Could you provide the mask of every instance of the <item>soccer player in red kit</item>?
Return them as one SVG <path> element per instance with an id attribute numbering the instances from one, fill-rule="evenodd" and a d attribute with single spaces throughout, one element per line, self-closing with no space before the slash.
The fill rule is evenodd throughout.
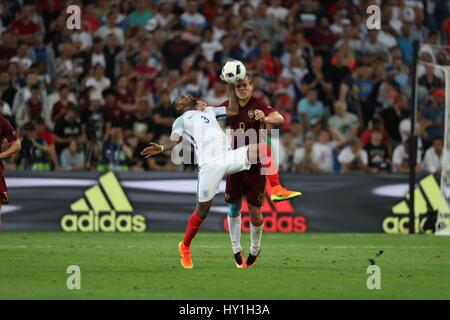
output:
<path id="1" fill-rule="evenodd" d="M 263 217 L 261 209 L 264 199 L 266 176 L 262 174 L 261 167 L 271 167 L 271 162 L 261 165 L 261 163 L 253 164 L 249 170 L 236 173 L 227 177 L 225 199 L 229 204 L 228 223 L 230 236 L 235 260 L 237 268 L 247 267 L 251 267 L 255 264 L 260 251 L 260 245 L 263 228 Z M 257 134 L 260 129 L 265 129 L 266 124 L 279 125 L 284 122 L 282 115 L 262 100 L 252 96 L 253 87 L 251 75 L 248 73 L 242 82 L 234 86 L 234 92 L 237 97 L 239 105 L 239 115 L 232 117 L 228 117 L 231 123 L 231 127 L 234 131 L 235 135 L 232 142 L 233 148 L 238 148 L 241 146 L 237 144 L 236 133 L 245 132 L 250 129 L 255 130 Z M 246 197 L 251 218 L 250 231 L 251 243 L 249 255 L 244 263 L 243 254 L 240 243 L 241 233 L 241 208 L 243 195 L 247 196 Z M 300 192 L 288 190 L 284 188 L 280 185 L 278 172 L 266 175 L 272 189 L 271 199 L 278 201 L 291 199 L 300 196 Z M 270 146 L 266 145 L 266 155 L 271 158 Z M 228 106 L 229 101 L 225 101 L 221 106 Z"/>
<path id="2" fill-rule="evenodd" d="M 3 144 L 4 139 L 8 140 L 9 145 L 6 150 L 0 152 L 0 160 L 5 158 L 9 157 L 21 149 L 21 144 L 18 138 L 14 129 L 11 125 L 7 119 L 0 115 L 0 148 Z M 8 198 L 7 189 L 3 173 L 4 168 L 2 162 L 0 161 L 0 215 L 1 213 L 1 205 L 8 204 Z M 0 227 L 1 225 L 1 219 L 0 221 Z"/>

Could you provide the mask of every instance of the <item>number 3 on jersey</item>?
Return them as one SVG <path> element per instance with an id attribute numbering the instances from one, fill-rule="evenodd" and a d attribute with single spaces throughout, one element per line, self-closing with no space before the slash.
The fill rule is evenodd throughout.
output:
<path id="1" fill-rule="evenodd" d="M 204 119 L 205 123 L 209 123 L 210 122 L 209 119 L 204 116 L 201 116 L 202 119 Z"/>

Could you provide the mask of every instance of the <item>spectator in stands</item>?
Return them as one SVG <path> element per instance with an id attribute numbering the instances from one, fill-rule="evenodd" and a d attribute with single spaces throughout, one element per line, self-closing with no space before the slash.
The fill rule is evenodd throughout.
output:
<path id="1" fill-rule="evenodd" d="M 61 155 L 61 163 L 64 170 L 69 171 L 81 171 L 85 169 L 85 156 L 80 144 L 78 143 L 76 139 L 72 139 L 67 148 L 64 149 Z"/>
<path id="2" fill-rule="evenodd" d="M 311 70 L 307 73 L 303 79 L 301 86 L 301 91 L 304 95 L 313 88 L 317 91 L 318 95 L 318 99 L 324 103 L 328 106 L 331 106 L 332 96 L 332 86 L 331 79 L 327 70 L 323 65 L 323 59 L 321 55 L 316 55 L 312 58 L 311 65 Z"/>
<path id="3" fill-rule="evenodd" d="M 334 104 L 335 115 L 329 118 L 328 123 L 332 137 L 336 140 L 339 146 L 346 144 L 357 137 L 359 126 L 359 121 L 357 116 L 352 113 L 347 111 L 347 103 L 340 101 L 336 101 Z"/>
<path id="4" fill-rule="evenodd" d="M 37 118 L 42 117 L 42 111 L 43 109 L 41 95 L 41 87 L 37 84 L 31 85 L 30 91 L 31 95 L 27 101 L 19 106 L 19 107 L 16 111 L 15 117 L 17 126 L 21 127 L 21 126 L 30 121 Z"/>
<path id="5" fill-rule="evenodd" d="M 159 139 L 163 135 L 170 135 L 172 125 L 173 121 L 177 118 L 177 116 L 174 110 L 171 105 L 170 96 L 166 90 L 162 95 L 159 103 L 156 108 L 152 111 L 152 115 L 154 124 L 152 131 L 154 134 L 154 139 Z"/>
<path id="6" fill-rule="evenodd" d="M 36 128 L 36 133 L 37 137 L 45 141 L 48 148 L 48 153 L 52 163 L 54 171 L 55 170 L 60 170 L 62 169 L 59 163 L 58 157 L 56 152 L 55 143 L 55 139 L 52 131 L 51 131 L 46 127 L 45 120 L 42 118 L 35 118 L 33 122 Z"/>
<path id="7" fill-rule="evenodd" d="M 307 94 L 306 97 L 300 100 L 297 107 L 298 114 L 300 115 L 302 123 L 305 127 L 310 127 L 314 121 L 316 123 L 319 121 L 325 116 L 325 109 L 323 103 L 317 99 L 317 91 L 314 89 L 310 89 Z"/>
<path id="8" fill-rule="evenodd" d="M 382 139 L 381 143 L 386 146 L 390 145 L 389 144 L 389 134 L 385 128 L 384 123 L 382 118 L 378 116 L 374 116 L 371 120 L 370 123 L 370 127 L 368 128 L 361 134 L 360 139 L 361 144 L 364 148 L 368 143 L 370 143 L 372 135 L 373 130 L 378 130 L 382 132 Z"/>
<path id="9" fill-rule="evenodd" d="M 93 74 L 92 76 L 87 78 L 86 80 L 85 87 L 93 87 L 97 92 L 97 93 L 101 95 L 103 91 L 111 87 L 111 82 L 104 74 L 104 68 L 102 64 L 98 63 L 94 66 L 93 70 Z"/>
<path id="10" fill-rule="evenodd" d="M 59 87 L 59 100 L 56 101 L 53 105 L 51 111 L 51 122 L 56 123 L 59 118 L 65 115 L 68 109 L 75 107 L 75 104 L 71 101 L 69 99 L 70 92 L 70 88 L 66 85 L 64 84 Z"/>
<path id="11" fill-rule="evenodd" d="M 102 26 L 96 31 L 95 35 L 99 37 L 105 42 L 110 34 L 115 34 L 117 41 L 119 45 L 123 45 L 125 41 L 125 35 L 123 29 L 117 26 L 116 22 L 118 17 L 117 13 L 114 11 L 109 11 L 107 15 L 106 23 L 107 24 Z"/>
<path id="12" fill-rule="evenodd" d="M 383 132 L 378 128 L 374 128 L 371 132 L 371 140 L 364 148 L 367 154 L 368 158 L 368 165 L 369 171 L 375 173 L 384 172 L 388 172 L 390 168 L 389 152 L 386 144 L 382 144 L 383 136 Z"/>
<path id="13" fill-rule="evenodd" d="M 434 138 L 432 146 L 425 152 L 425 154 L 422 165 L 423 170 L 429 173 L 440 175 L 442 171 L 443 161 L 443 138 L 439 137 L 435 139 Z"/>
<path id="14" fill-rule="evenodd" d="M 435 71 L 435 67 L 433 66 L 429 65 L 425 66 L 425 74 L 421 76 L 418 80 L 418 84 L 423 86 L 427 88 L 427 90 L 432 91 L 439 88 L 442 88 L 444 84 L 442 79 L 436 76 Z"/>
<path id="15" fill-rule="evenodd" d="M 72 139 L 78 139 L 82 134 L 82 130 L 80 122 L 78 118 L 78 110 L 74 107 L 72 107 L 67 110 L 65 114 L 58 118 L 55 124 L 54 133 L 55 133 L 56 149 L 58 156 L 68 146 Z"/>
<path id="16" fill-rule="evenodd" d="M 316 164 L 313 160 L 313 148 L 314 140 L 312 136 L 308 135 L 305 139 L 304 143 L 303 143 L 302 147 L 296 149 L 293 156 L 293 164 L 295 167 L 295 172 L 306 173 L 318 172 L 318 168 Z"/>
<path id="17" fill-rule="evenodd" d="M 28 43 L 32 43 L 34 34 L 39 31 L 39 27 L 32 19 L 32 10 L 33 12 L 32 4 L 28 3 L 24 3 L 18 16 L 11 24 L 11 28 L 15 31 L 16 35 L 20 41 L 24 41 Z"/>
<path id="18" fill-rule="evenodd" d="M 21 150 L 13 156 L 13 158 L 17 165 L 18 170 L 31 171 L 48 171 L 50 167 L 48 159 L 48 147 L 46 141 L 36 136 L 36 128 L 32 122 L 28 122 L 22 126 L 21 131 Z"/>
<path id="19" fill-rule="evenodd" d="M 109 139 L 103 144 L 101 164 L 100 165 L 99 170 L 124 171 L 129 171 L 130 168 L 129 163 L 133 155 L 133 152 L 129 145 L 125 144 L 123 131 L 121 127 L 113 127 L 111 130 L 111 134 Z"/>
<path id="20" fill-rule="evenodd" d="M 444 89 L 440 88 L 433 91 L 431 100 L 422 110 L 420 114 L 420 118 L 421 127 L 425 128 L 426 134 L 426 138 L 424 141 L 424 146 L 426 149 L 431 145 L 433 140 L 439 137 L 442 137 L 444 132 L 444 123 L 445 119 L 444 115 L 445 111 L 444 104 L 444 100 L 445 94 Z"/>
<path id="21" fill-rule="evenodd" d="M 409 173 L 409 153 L 411 140 L 407 139 L 404 143 L 397 146 L 394 150 L 392 161 L 392 168 L 393 172 L 402 173 Z M 421 152 L 417 152 L 417 164 L 415 168 L 416 173 L 420 173 L 422 171 L 421 162 Z"/>
<path id="22" fill-rule="evenodd" d="M 367 172 L 368 168 L 368 156 L 366 150 L 363 149 L 358 139 L 352 139 L 347 147 L 346 147 L 340 152 L 338 156 L 338 160 L 341 166 L 341 172 Z"/>
<path id="23" fill-rule="evenodd" d="M 386 109 L 382 110 L 381 115 L 384 121 L 384 125 L 394 145 L 397 145 L 401 143 L 401 138 L 399 130 L 399 125 L 401 121 L 409 116 L 408 104 L 408 99 L 404 94 L 400 94 L 395 97 L 394 103 L 391 108 Z"/>

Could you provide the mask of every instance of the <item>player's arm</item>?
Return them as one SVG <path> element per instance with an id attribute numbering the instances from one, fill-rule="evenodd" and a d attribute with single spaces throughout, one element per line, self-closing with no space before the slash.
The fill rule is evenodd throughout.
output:
<path id="1" fill-rule="evenodd" d="M 20 151 L 21 147 L 21 144 L 20 139 L 16 138 L 9 146 L 7 149 L 2 152 L 0 152 L 0 159 L 8 158 L 9 157 L 19 151 Z"/>
<path id="2" fill-rule="evenodd" d="M 234 86 L 230 84 L 228 84 L 227 87 L 229 99 L 228 106 L 226 109 L 226 115 L 230 117 L 235 116 L 237 116 L 239 113 L 239 105 L 238 98 L 236 95 Z"/>
<path id="3" fill-rule="evenodd" d="M 165 151 L 169 151 L 173 149 L 181 140 L 181 136 L 174 132 L 171 136 L 171 140 L 169 143 L 165 144 L 150 143 L 148 147 L 147 147 L 141 151 L 141 156 L 148 158 L 152 156 L 156 155 Z"/>
<path id="4" fill-rule="evenodd" d="M 183 117 L 178 117 L 174 122 L 172 126 L 172 132 L 170 138 L 170 143 L 165 144 L 150 143 L 148 147 L 141 151 L 141 156 L 148 158 L 163 152 L 171 150 L 181 141 L 184 125 L 183 121 Z"/>
<path id="5" fill-rule="evenodd" d="M 281 125 L 284 123 L 284 119 L 282 115 L 277 111 L 272 111 L 267 117 L 264 112 L 258 109 L 256 110 L 255 111 L 255 120 L 257 121 L 261 121 L 264 123 L 274 125 Z"/>

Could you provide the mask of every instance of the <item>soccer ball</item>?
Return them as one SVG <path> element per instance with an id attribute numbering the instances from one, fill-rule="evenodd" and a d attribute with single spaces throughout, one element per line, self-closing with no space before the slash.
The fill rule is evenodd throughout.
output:
<path id="1" fill-rule="evenodd" d="M 224 81 L 230 84 L 236 85 L 244 79 L 246 75 L 246 69 L 244 65 L 241 61 L 237 60 L 231 60 L 226 62 L 222 69 L 221 75 L 220 78 Z"/>

